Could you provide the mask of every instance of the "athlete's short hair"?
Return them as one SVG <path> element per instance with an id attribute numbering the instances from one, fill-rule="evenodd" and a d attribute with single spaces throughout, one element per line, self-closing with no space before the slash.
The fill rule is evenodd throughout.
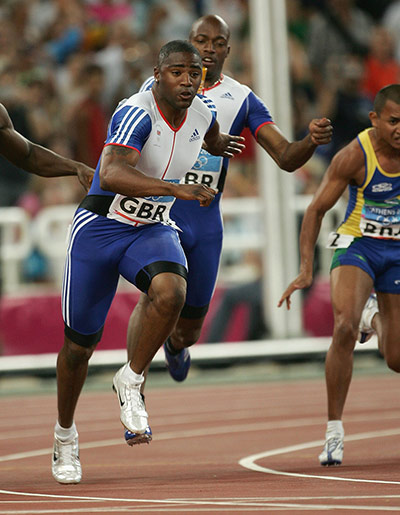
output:
<path id="1" fill-rule="evenodd" d="M 379 115 L 383 109 L 387 101 L 390 100 L 400 105 L 400 84 L 392 84 L 382 88 L 376 95 L 373 108 L 375 112 Z"/>
<path id="2" fill-rule="evenodd" d="M 160 67 L 169 56 L 174 53 L 191 53 L 197 55 L 201 62 L 201 56 L 199 52 L 196 47 L 192 45 L 189 41 L 183 40 L 174 40 L 165 44 L 160 50 L 158 57 L 158 67 Z"/>
<path id="3" fill-rule="evenodd" d="M 214 25 L 219 25 L 226 33 L 226 38 L 229 43 L 230 36 L 230 29 L 228 25 L 222 17 L 217 15 L 210 15 L 210 14 L 201 17 L 194 22 L 190 30 L 189 39 L 192 40 L 196 31 L 201 24 L 205 22 Z"/>

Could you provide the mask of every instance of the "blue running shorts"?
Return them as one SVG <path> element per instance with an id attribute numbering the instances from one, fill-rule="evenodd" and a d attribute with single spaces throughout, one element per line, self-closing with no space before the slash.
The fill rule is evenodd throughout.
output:
<path id="1" fill-rule="evenodd" d="M 182 246 L 188 262 L 188 272 L 186 301 L 181 316 L 185 318 L 200 318 L 206 314 L 214 291 L 218 272 L 223 238 L 223 227 L 219 204 L 220 193 L 207 208 L 200 206 L 198 201 L 190 201 L 177 199 L 171 209 L 171 217 L 182 231 L 179 234 Z"/>
<path id="2" fill-rule="evenodd" d="M 82 335 L 93 335 L 101 330 L 117 288 L 120 275 L 146 293 L 153 277 L 161 272 L 172 272 L 187 278 L 187 263 L 176 229 L 159 223 L 136 227 L 111 220 L 84 209 L 78 209 L 74 217 L 69 237 L 64 273 L 62 299 L 62 309 L 65 326 Z"/>
<path id="3" fill-rule="evenodd" d="M 385 239 L 379 239 L 368 237 L 360 237 L 353 240 L 349 247 L 336 250 L 332 258 L 331 270 L 339 266 L 348 265 L 352 265 L 360 268 L 370 275 L 374 282 L 375 291 L 385 293 L 400 294 L 400 241 Z"/>

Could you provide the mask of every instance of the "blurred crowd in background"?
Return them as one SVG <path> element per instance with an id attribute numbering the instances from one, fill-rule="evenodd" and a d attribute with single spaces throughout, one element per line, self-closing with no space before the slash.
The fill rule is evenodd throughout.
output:
<path id="1" fill-rule="evenodd" d="M 251 55 L 249 4 L 248 0 L 3 0 L 0 4 L 0 101 L 8 110 L 16 129 L 30 139 L 60 153 L 95 167 L 101 151 L 109 118 L 119 101 L 137 92 L 143 81 L 152 74 L 157 55 L 162 44 L 173 39 L 187 39 L 191 25 L 196 18 L 207 13 L 220 14 L 231 27 L 231 53 L 226 62 L 224 72 L 255 89 L 252 83 L 252 66 L 257 66 L 257 55 Z M 293 138 L 300 139 L 307 133 L 309 121 L 314 117 L 326 116 L 332 120 L 334 135 L 331 145 L 319 149 L 313 158 L 295 174 L 297 193 L 312 194 L 318 185 L 332 155 L 367 126 L 374 96 L 381 87 L 400 80 L 400 0 L 287 0 L 288 39 L 290 59 L 293 129 Z M 52 180 L 33 177 L 16 169 L 0 157 L 0 207 L 17 205 L 25 208 L 33 218 L 44 206 L 78 203 L 85 194 L 74 177 Z M 254 162 L 254 141 L 247 137 L 247 150 L 231 163 L 225 196 L 257 196 L 257 183 Z M 32 279 L 37 279 L 38 272 L 32 269 Z"/>

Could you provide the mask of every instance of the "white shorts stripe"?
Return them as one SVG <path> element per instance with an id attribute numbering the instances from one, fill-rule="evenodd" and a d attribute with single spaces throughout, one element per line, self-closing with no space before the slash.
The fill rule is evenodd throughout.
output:
<path id="1" fill-rule="evenodd" d="M 66 257 L 64 265 L 64 271 L 62 289 L 62 297 L 63 315 L 64 317 L 64 304 L 63 299 L 66 288 L 67 272 L 69 260 L 68 255 L 68 249 L 70 244 L 73 227 L 76 226 L 77 221 L 78 221 L 84 217 L 85 218 L 90 215 L 90 214 L 91 213 L 86 210 L 74 215 L 74 218 L 68 230 L 69 232 L 67 239 L 67 246 Z"/>
<path id="2" fill-rule="evenodd" d="M 68 244 L 64 272 L 62 299 L 62 311 L 64 320 L 67 325 L 70 326 L 69 308 L 70 288 L 71 266 L 71 251 L 75 237 L 80 230 L 87 224 L 98 217 L 100 215 L 84 210 L 77 214 L 74 218 Z"/>

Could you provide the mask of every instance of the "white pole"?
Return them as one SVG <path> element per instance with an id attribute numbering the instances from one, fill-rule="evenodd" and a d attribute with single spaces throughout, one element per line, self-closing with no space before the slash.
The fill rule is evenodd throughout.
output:
<path id="1" fill-rule="evenodd" d="M 257 163 L 260 174 L 260 194 L 264 202 L 263 217 L 266 237 L 263 253 L 264 277 L 264 308 L 266 320 L 270 328 L 273 338 L 282 338 L 301 334 L 301 320 L 299 295 L 294 295 L 290 313 L 284 307 L 277 309 L 277 303 L 283 291 L 298 272 L 298 238 L 295 213 L 293 208 L 294 202 L 294 177 L 279 169 L 266 152 L 258 147 L 257 156 Z M 250 0 L 250 12 L 253 64 L 255 84 L 255 92 L 263 99 L 270 110 L 274 120 L 290 141 L 292 136 L 289 84 L 290 85 L 285 4 L 282 0 Z"/>

